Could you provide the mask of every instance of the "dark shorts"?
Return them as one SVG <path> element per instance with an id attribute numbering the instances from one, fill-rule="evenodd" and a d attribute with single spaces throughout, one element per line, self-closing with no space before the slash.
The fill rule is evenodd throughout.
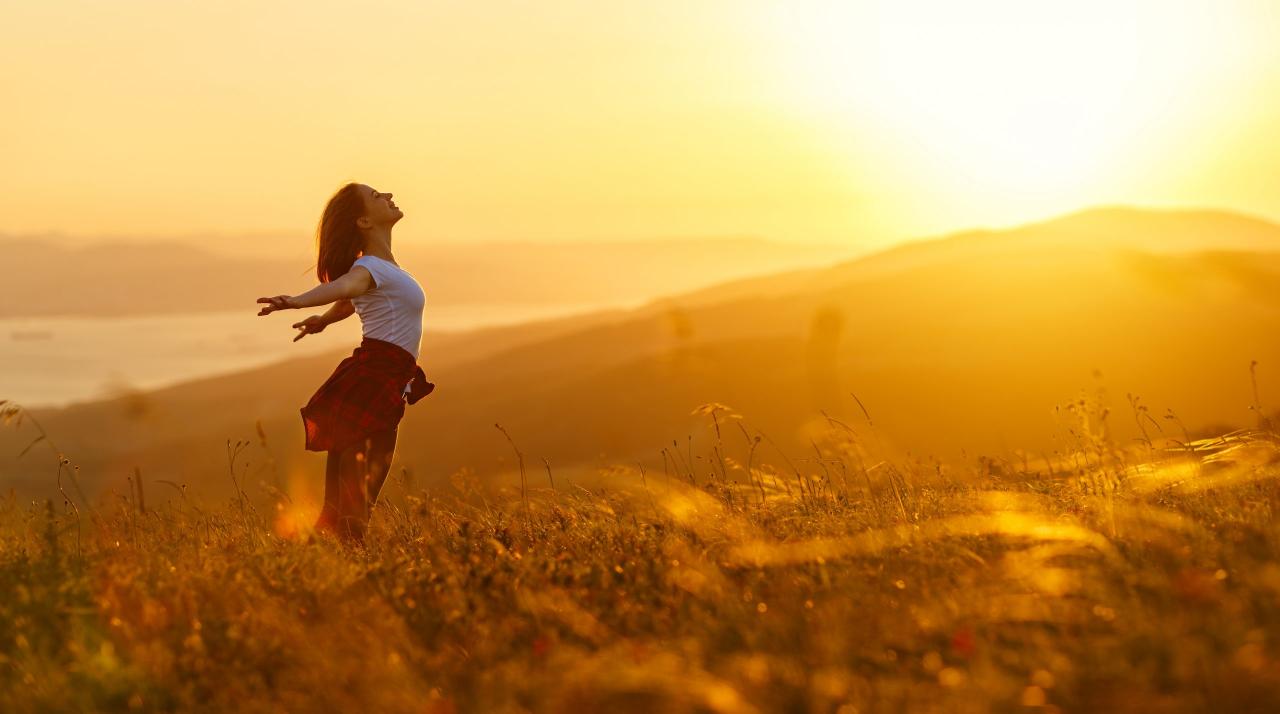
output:
<path id="1" fill-rule="evenodd" d="M 403 348 L 389 342 L 366 337 L 350 356 L 344 359 L 300 411 L 304 424 L 306 449 L 313 451 L 340 451 L 363 440 L 372 433 L 395 428 L 403 417 L 406 405 L 413 403 L 430 392 L 432 387 L 410 353 Z"/>

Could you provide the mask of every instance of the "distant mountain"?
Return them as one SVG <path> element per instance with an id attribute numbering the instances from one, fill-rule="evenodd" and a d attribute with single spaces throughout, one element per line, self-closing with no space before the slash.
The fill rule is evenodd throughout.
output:
<path id="1" fill-rule="evenodd" d="M 726 238 L 603 243 L 573 243 L 407 244 L 395 247 L 397 260 L 425 285 L 429 307 L 486 304 L 628 304 L 665 294 L 684 291 L 743 276 L 774 272 L 803 265 L 829 264 L 853 255 L 856 248 L 826 244 L 789 244 L 749 238 Z M 269 294 L 298 294 L 315 285 L 314 262 L 248 257 L 169 242 L 113 242 L 74 247 L 48 238 L 0 238 L 5 264 L 20 267 L 6 274 L 7 295 L 0 303 L 0 317 L 59 315 L 93 316 L 163 314 L 241 309 L 252 312 L 257 298 Z"/>
<path id="2" fill-rule="evenodd" d="M 984 257 L 1050 250 L 1086 251 L 1133 250 L 1161 254 L 1219 250 L 1252 251 L 1280 251 L 1280 226 L 1261 219 L 1225 211 L 1196 210 L 1160 211 L 1123 207 L 1091 208 L 1051 220 L 1006 230 L 969 230 L 940 237 L 910 241 L 874 254 L 854 258 L 829 269 L 822 267 L 806 268 L 779 274 L 749 277 L 699 290 L 671 299 L 682 304 L 709 304 L 748 296 L 779 295 L 822 287 L 829 288 L 851 281 L 959 260 L 978 260 Z"/>
<path id="3" fill-rule="evenodd" d="M 1033 224 L 1012 233 L 1016 236 L 1036 236 L 1043 240 L 1067 244 L 1089 241 L 1156 252 L 1180 252 L 1206 250 L 1268 251 L 1280 249 L 1280 226 L 1262 219 L 1233 212 L 1209 209 L 1160 211 L 1114 206 L 1088 209 L 1038 224 Z"/>
<path id="4" fill-rule="evenodd" d="M 545 458 L 561 475 L 619 461 L 662 469 L 659 450 L 687 438 L 708 439 L 705 423 L 689 413 L 700 404 L 717 401 L 733 407 L 794 460 L 809 455 L 824 413 L 869 433 L 855 394 L 874 419 L 875 437 L 924 457 L 961 458 L 1023 450 L 1033 456 L 1066 448 L 1084 428 L 1069 407 L 1083 396 L 1100 399 L 1110 410 L 1102 425 L 1118 442 L 1132 443 L 1140 424 L 1155 438 L 1253 424 L 1249 362 L 1258 359 L 1263 409 L 1274 409 L 1280 374 L 1280 252 L 1268 248 L 1277 229 L 1226 214 L 1108 209 L 1006 231 L 969 232 L 910 244 L 831 267 L 738 282 L 651 303 L 634 310 L 451 336 L 424 344 L 423 366 L 439 387 L 427 400 L 408 409 L 396 462 L 428 483 L 466 467 L 484 476 L 511 471 L 511 451 L 494 423 L 508 429 L 531 464 Z M 226 438 L 255 440 L 254 421 L 261 418 L 272 447 L 254 458 L 290 484 L 319 484 L 324 459 L 303 451 L 298 409 L 344 354 L 335 353 L 119 399 L 38 413 L 62 449 L 78 456 L 97 485 L 121 483 L 136 464 L 153 477 L 223 489 Z M 37 474 L 25 463 L 0 458 L 0 479 L 12 484 Z M 0 454 L 14 454 L 26 443 L 0 429 Z M 1135 395 L 1151 419 L 1141 420 L 1126 395 Z M 734 430 L 724 437 L 740 452 L 744 437 Z"/>

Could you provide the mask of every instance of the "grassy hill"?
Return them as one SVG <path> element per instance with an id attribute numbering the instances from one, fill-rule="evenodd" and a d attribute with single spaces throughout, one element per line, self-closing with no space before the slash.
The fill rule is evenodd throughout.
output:
<path id="1" fill-rule="evenodd" d="M 730 439 L 703 438 L 665 475 L 622 465 L 590 485 L 532 478 L 523 488 L 495 489 L 463 474 L 425 491 L 399 473 L 387 485 L 364 548 L 305 538 L 314 511 L 278 492 L 249 484 L 246 504 L 153 485 L 94 507 L 0 499 L 0 711 L 123 711 L 636 712 L 747 714 L 778 711 L 1008 711 L 1267 712 L 1280 707 L 1280 624 L 1275 605 L 1280 586 L 1280 435 L 1262 430 L 1188 443 L 1120 444 L 1093 434 L 1052 464 L 940 465 L 890 454 L 866 420 L 827 428 L 814 459 L 789 461 Z M 700 416 L 702 434 L 713 433 L 710 413 Z M 241 484 L 251 467 L 237 458 Z"/>

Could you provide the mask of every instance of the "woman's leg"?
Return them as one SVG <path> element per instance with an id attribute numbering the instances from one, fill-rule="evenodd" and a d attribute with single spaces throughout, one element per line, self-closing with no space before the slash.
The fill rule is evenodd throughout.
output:
<path id="1" fill-rule="evenodd" d="M 336 523 L 338 535 L 356 541 L 362 540 L 371 515 L 372 508 L 389 472 L 397 437 L 397 428 L 371 434 L 364 440 L 341 452 L 338 458 L 338 482 L 336 492 Z"/>
<path id="2" fill-rule="evenodd" d="M 376 434 L 370 443 L 367 495 L 367 508 L 366 523 L 371 515 L 372 510 L 389 474 L 398 436 L 398 426 L 392 429 Z"/>
<path id="3" fill-rule="evenodd" d="M 330 450 L 327 454 L 324 499 L 322 509 L 314 527 L 318 531 L 336 532 L 339 514 L 339 493 L 341 452 Z"/>

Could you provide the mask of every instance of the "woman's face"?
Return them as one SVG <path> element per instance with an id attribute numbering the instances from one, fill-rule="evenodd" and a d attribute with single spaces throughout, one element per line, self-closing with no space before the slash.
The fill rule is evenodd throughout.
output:
<path id="1" fill-rule="evenodd" d="M 360 191 L 364 200 L 365 214 L 360 223 L 367 221 L 369 225 L 381 225 L 390 227 L 403 217 L 403 213 L 392 200 L 393 194 L 389 192 L 381 192 L 367 185 L 361 185 Z"/>

